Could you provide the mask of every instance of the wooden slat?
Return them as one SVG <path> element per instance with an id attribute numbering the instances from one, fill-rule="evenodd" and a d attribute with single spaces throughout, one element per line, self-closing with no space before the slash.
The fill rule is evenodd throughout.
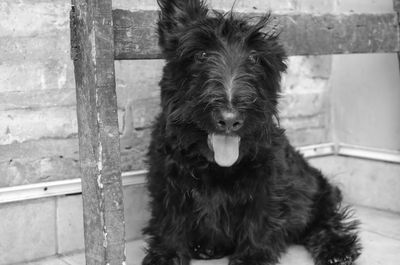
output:
<path id="1" fill-rule="evenodd" d="M 399 13 L 400 11 L 400 0 L 393 0 L 393 6 L 395 11 Z"/>
<path id="2" fill-rule="evenodd" d="M 319 15 L 307 15 L 301 14 L 281 17 L 281 21 L 283 28 L 281 37 L 290 55 L 305 55 L 312 54 L 316 55 L 325 54 L 369 53 L 389 53 L 399 51 L 399 32 L 396 13 L 390 14 L 347 14 L 335 15 L 331 14 Z"/>
<path id="3" fill-rule="evenodd" d="M 161 58 L 156 31 L 156 21 L 158 17 L 158 11 L 137 11 L 133 12 L 124 10 L 113 10 L 114 29 L 115 59 L 152 59 Z"/>
<path id="4" fill-rule="evenodd" d="M 310 55 L 356 53 L 391 53 L 400 51 L 399 36 L 399 27 L 396 13 L 380 14 L 302 14 L 285 14 L 274 16 L 272 27 L 276 24 L 281 33 L 281 39 L 290 55 Z M 139 11 L 113 10 L 115 42 L 115 59 L 121 60 L 126 59 L 161 58 L 160 52 L 157 45 L 156 27 L 157 11 Z M 256 14 L 251 14 L 247 16 L 256 16 Z"/>
<path id="5" fill-rule="evenodd" d="M 400 0 L 393 0 L 393 8 L 394 10 L 398 15 L 400 18 Z M 397 57 L 399 65 L 400 67 L 400 52 L 397 52 Z M 399 18 L 398 23 L 400 26 L 400 20 Z"/>
<path id="6" fill-rule="evenodd" d="M 119 139 L 113 53 L 114 49 L 113 35 L 112 10 L 111 0 L 72 0 L 71 23 L 71 34 L 72 56 L 74 61 L 76 85 L 80 159 L 82 175 L 82 182 L 86 259 L 87 265 L 102 264 L 119 265 L 125 262 L 125 248 L 124 215 L 120 160 Z"/>

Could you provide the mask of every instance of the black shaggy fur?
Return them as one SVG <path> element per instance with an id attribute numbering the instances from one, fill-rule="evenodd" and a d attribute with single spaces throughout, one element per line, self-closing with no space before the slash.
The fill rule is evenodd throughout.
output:
<path id="1" fill-rule="evenodd" d="M 144 231 L 148 238 L 149 246 L 142 265 L 189 265 L 191 259 L 211 259 L 229 256 L 231 265 L 268 265 L 277 263 L 281 255 L 291 243 L 303 244 L 309 250 L 317 265 L 349 265 L 358 257 L 361 249 L 356 232 L 358 222 L 350 220 L 348 209 L 341 207 L 341 194 L 338 188 L 334 187 L 289 144 L 284 132 L 277 123 L 277 102 L 280 89 L 280 78 L 285 69 L 285 51 L 279 43 L 277 34 L 264 31 L 268 21 L 268 15 L 254 22 L 235 16 L 231 12 L 223 14 L 208 10 L 201 0 L 158 0 L 161 10 L 158 25 L 159 43 L 166 60 L 161 86 L 161 101 L 162 111 L 155 122 L 149 153 L 149 164 L 148 185 L 151 197 L 152 218 Z M 229 166 L 221 166 L 216 163 L 210 141 L 210 135 L 216 135 L 240 137 L 240 151 L 236 162 Z M 225 122 L 223 117 L 234 118 Z"/>

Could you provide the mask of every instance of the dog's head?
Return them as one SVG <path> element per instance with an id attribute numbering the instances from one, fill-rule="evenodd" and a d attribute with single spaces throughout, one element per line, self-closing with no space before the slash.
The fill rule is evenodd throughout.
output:
<path id="1" fill-rule="evenodd" d="M 201 153 L 221 166 L 228 167 L 256 149 L 255 145 L 268 142 L 268 136 L 273 126 L 273 119 L 277 114 L 277 100 L 280 87 L 281 73 L 286 70 L 285 60 L 286 56 L 283 48 L 277 40 L 277 34 L 265 31 L 270 15 L 259 17 L 256 21 L 239 17 L 231 12 L 223 13 L 208 10 L 201 0 L 158 0 L 161 10 L 158 24 L 159 44 L 167 63 L 164 69 L 164 76 L 161 82 L 162 92 L 162 106 L 167 118 L 169 126 L 198 132 L 195 140 Z"/>

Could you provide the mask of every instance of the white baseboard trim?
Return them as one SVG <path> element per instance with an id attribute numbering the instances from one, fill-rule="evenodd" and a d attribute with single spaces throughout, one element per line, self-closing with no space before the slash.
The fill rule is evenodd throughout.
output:
<path id="1" fill-rule="evenodd" d="M 311 158 L 327 156 L 336 154 L 335 153 L 336 148 L 334 143 L 323 143 L 325 144 L 321 144 L 306 146 L 295 148 L 301 153 L 302 153 L 305 158 Z"/>
<path id="2" fill-rule="evenodd" d="M 66 180 L 47 182 L 9 187 L 4 188 L 0 188 L 0 204 L 35 199 L 57 196 L 79 193 L 81 192 L 81 179 L 72 179 L 70 180 Z M 400 152 L 388 150 L 369 148 L 359 146 L 344 144 L 325 143 L 322 144 L 299 147 L 296 149 L 307 158 L 313 158 L 334 155 L 339 155 L 380 161 L 394 163 L 400 163 Z M 146 183 L 146 170 L 137 171 L 123 172 L 122 177 L 123 186 L 138 185 L 142 185 Z"/>
<path id="3" fill-rule="evenodd" d="M 14 186 L 12 187 L 0 188 L 0 204 L 5 203 L 50 197 L 57 196 L 79 193 L 83 192 L 82 191 L 81 184 L 81 179 L 77 178 L 78 179 L 63 180 L 24 185 Z M 122 172 L 122 178 L 123 186 L 138 185 L 146 183 L 145 176 L 147 172 L 146 170 L 141 170 L 142 171 Z"/>
<path id="4" fill-rule="evenodd" d="M 344 156 L 366 159 L 394 163 L 400 163 L 400 151 L 395 151 L 383 149 L 372 148 L 361 146 L 345 144 L 339 144 L 337 147 L 337 154 Z"/>

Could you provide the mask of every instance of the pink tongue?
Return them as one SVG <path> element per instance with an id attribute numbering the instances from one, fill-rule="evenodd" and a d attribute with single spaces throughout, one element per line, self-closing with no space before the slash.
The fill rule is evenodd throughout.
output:
<path id="1" fill-rule="evenodd" d="M 233 165 L 237 160 L 239 156 L 239 149 L 240 137 L 236 136 L 232 136 L 212 134 L 210 140 L 214 154 L 214 159 L 217 164 L 222 167 L 229 167 Z"/>

